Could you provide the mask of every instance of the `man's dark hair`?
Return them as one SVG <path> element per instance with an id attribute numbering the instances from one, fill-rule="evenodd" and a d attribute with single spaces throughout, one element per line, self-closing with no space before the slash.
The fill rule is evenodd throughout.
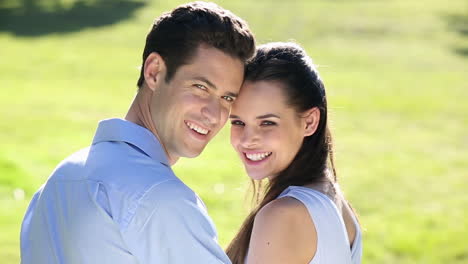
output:
<path id="1" fill-rule="evenodd" d="M 165 80 L 169 82 L 179 67 L 190 62 L 198 47 L 202 44 L 216 48 L 235 58 L 239 58 L 243 62 L 252 57 L 255 51 L 255 43 L 253 35 L 249 29 L 247 23 L 229 11 L 224 9 L 213 3 L 203 2 L 192 2 L 178 7 L 168 13 L 165 13 L 156 19 L 146 39 L 146 43 L 143 54 L 143 59 L 140 76 L 137 84 L 140 89 L 144 82 L 144 64 L 148 56 L 153 52 L 159 53 L 164 60 L 167 68 L 167 74 Z"/>

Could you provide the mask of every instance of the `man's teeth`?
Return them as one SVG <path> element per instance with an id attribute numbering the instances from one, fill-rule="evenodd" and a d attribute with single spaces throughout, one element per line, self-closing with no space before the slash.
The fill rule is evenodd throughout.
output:
<path id="1" fill-rule="evenodd" d="M 246 153 L 246 157 L 250 160 L 255 161 L 259 161 L 264 159 L 272 154 L 272 152 L 266 152 L 264 153 L 247 154 Z"/>
<path id="2" fill-rule="evenodd" d="M 193 130 L 201 134 L 206 135 L 209 131 L 210 130 L 204 129 L 202 128 L 197 126 L 194 124 L 187 122 L 186 123 L 187 127 L 188 126 Z"/>

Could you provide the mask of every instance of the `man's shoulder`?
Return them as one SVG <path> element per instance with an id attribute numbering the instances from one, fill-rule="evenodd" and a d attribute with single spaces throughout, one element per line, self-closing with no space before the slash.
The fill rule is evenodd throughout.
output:
<path id="1" fill-rule="evenodd" d="M 208 214 L 206 206 L 198 195 L 180 180 L 177 179 L 173 180 L 167 180 L 151 187 L 138 202 L 138 208 L 136 209 L 132 219 L 136 219 L 133 224 L 143 223 L 152 218 L 159 222 L 177 222 L 194 221 L 199 224 L 203 224 L 207 230 L 215 230 L 214 224 Z"/>
<path id="2" fill-rule="evenodd" d="M 122 142 L 103 142 L 98 144 L 99 146 L 91 147 L 90 153 L 88 157 L 88 164 L 86 168 L 87 180 L 100 183 L 104 185 L 108 192 L 109 198 L 114 199 L 139 200 L 143 199 L 146 194 L 159 185 L 169 185 L 168 182 L 174 182 L 169 186 L 179 186 L 180 189 L 184 185 L 175 175 L 170 167 L 148 156 L 138 149 L 129 144 Z"/>
<path id="3" fill-rule="evenodd" d="M 152 217 L 156 217 L 160 221 L 174 221 L 184 219 L 188 219 L 202 215 L 205 218 L 209 218 L 206 207 L 202 201 L 195 192 L 186 185 L 178 178 L 173 178 L 162 181 L 156 182 L 148 188 L 126 193 L 127 194 L 120 194 L 127 202 L 126 208 L 123 212 L 125 216 L 122 218 L 121 229 L 127 229 L 127 226 L 131 223 L 138 225 L 147 221 Z"/>
<path id="4" fill-rule="evenodd" d="M 86 162 L 88 158 L 90 147 L 86 147 L 75 152 L 71 154 L 60 162 L 55 168 L 51 174 L 49 180 L 53 181 L 56 180 L 77 180 L 82 179 L 82 173 L 81 173 L 86 166 Z"/>
<path id="5" fill-rule="evenodd" d="M 115 184 L 120 185 L 127 185 L 140 188 L 148 188 L 161 182 L 175 178 L 175 176 L 171 168 L 157 160 L 153 159 L 138 148 L 128 143 L 122 142 L 101 142 L 90 147 L 86 163 L 87 179 L 107 183 L 110 187 Z"/>
<path id="6" fill-rule="evenodd" d="M 170 204 L 178 204 L 186 202 L 197 203 L 201 201 L 197 194 L 190 188 L 186 185 L 178 178 L 170 179 L 161 182 L 152 186 L 145 195 L 147 200 L 155 200 L 162 204 L 163 203 L 167 205 Z"/>
<path id="7" fill-rule="evenodd" d="M 137 181 L 141 183 L 151 185 L 175 177 L 170 167 L 150 157 L 136 147 L 124 142 L 114 142 L 110 141 L 98 143 L 82 149 L 70 155 L 59 163 L 52 174 L 53 178 L 60 180 L 92 180 L 107 183 L 105 182 Z"/>
<path id="8" fill-rule="evenodd" d="M 126 205 L 136 204 L 140 203 L 142 199 L 154 189 L 162 189 L 158 185 L 166 186 L 165 189 L 169 189 L 176 193 L 184 193 L 187 195 L 191 190 L 177 178 L 170 167 L 146 155 L 139 150 L 124 142 L 103 142 L 80 150 L 72 154 L 65 159 L 56 167 L 49 180 L 55 182 L 86 181 L 92 185 L 99 184 L 112 204 L 118 201 L 119 207 Z"/>

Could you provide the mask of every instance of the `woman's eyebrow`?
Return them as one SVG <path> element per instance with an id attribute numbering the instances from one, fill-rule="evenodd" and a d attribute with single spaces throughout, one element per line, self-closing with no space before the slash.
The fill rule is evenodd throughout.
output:
<path id="1" fill-rule="evenodd" d="M 273 114 L 269 113 L 271 114 L 260 115 L 262 116 L 257 116 L 256 119 L 264 119 L 273 117 L 276 118 L 280 119 L 280 116 L 276 115 L 277 114 Z M 236 115 L 232 115 L 232 113 L 229 117 L 229 118 L 234 119 L 239 119 L 240 117 Z"/>
<path id="2" fill-rule="evenodd" d="M 257 119 L 261 119 L 270 118 L 272 117 L 280 119 L 280 116 L 279 116 L 275 114 L 264 114 L 266 115 L 262 115 L 255 118 Z"/>

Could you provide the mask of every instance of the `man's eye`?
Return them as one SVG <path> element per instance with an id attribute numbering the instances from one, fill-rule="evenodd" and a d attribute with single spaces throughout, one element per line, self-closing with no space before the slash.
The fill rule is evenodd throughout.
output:
<path id="1" fill-rule="evenodd" d="M 230 96 L 223 96 L 222 98 L 228 102 L 232 102 L 236 99 L 234 97 Z"/>
<path id="2" fill-rule="evenodd" d="M 232 120 L 231 123 L 232 125 L 237 126 L 244 126 L 244 123 L 242 121 L 238 120 Z"/>
<path id="3" fill-rule="evenodd" d="M 199 84 L 194 84 L 195 88 L 196 86 L 197 88 L 205 91 L 208 90 L 206 86 Z"/>

